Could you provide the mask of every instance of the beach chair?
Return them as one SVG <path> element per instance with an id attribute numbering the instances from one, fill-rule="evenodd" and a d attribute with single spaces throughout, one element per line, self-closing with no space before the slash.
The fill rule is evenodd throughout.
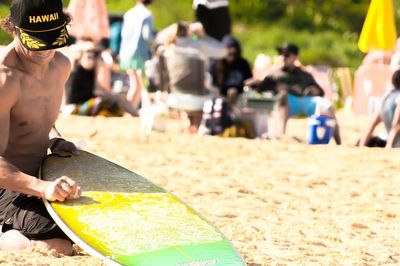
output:
<path id="1" fill-rule="evenodd" d="M 341 67 L 336 69 L 335 74 L 336 79 L 338 84 L 339 96 L 339 101 L 343 103 L 344 103 L 344 108 L 345 112 L 349 113 L 351 111 L 354 91 L 353 85 L 354 83 L 352 75 L 351 69 L 346 67 Z"/>

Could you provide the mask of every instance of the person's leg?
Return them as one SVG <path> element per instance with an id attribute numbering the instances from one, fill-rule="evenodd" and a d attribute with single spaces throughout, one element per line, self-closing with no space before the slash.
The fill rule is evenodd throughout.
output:
<path id="1" fill-rule="evenodd" d="M 102 106 L 103 102 L 102 98 L 100 97 L 96 97 L 89 100 L 88 103 L 90 106 L 90 111 L 89 115 L 92 116 L 97 116 L 101 111 Z"/>
<path id="2" fill-rule="evenodd" d="M 238 92 L 237 88 L 229 88 L 227 92 L 227 99 L 228 103 L 230 106 L 234 114 L 238 113 Z"/>
<path id="3" fill-rule="evenodd" d="M 61 230 L 52 219 L 48 213 L 41 199 L 24 195 L 10 191 L 5 191 L 1 196 L 1 201 L 11 199 L 5 209 L 2 224 L 2 232 L 0 238 L 0 250 L 7 250 L 24 249 L 28 247 L 38 247 L 46 249 L 55 249 L 59 254 L 72 255 L 72 242 Z M 12 197 L 9 195 L 17 195 Z"/>
<path id="4" fill-rule="evenodd" d="M 287 124 L 289 117 L 289 107 L 286 103 L 285 105 L 281 105 L 279 106 L 278 115 L 278 123 L 279 127 L 278 130 L 278 137 L 279 137 L 286 134 L 286 130 Z"/>
<path id="5" fill-rule="evenodd" d="M 329 111 L 329 115 L 333 117 L 335 121 L 335 129 L 334 127 L 333 135 L 335 142 L 337 145 L 341 145 L 341 141 L 340 130 L 339 124 L 334 111 L 333 108 L 330 108 Z"/>
<path id="6" fill-rule="evenodd" d="M 4 251 L 11 250 L 19 250 L 24 249 L 30 246 L 31 246 L 31 241 L 17 230 L 9 230 L 9 231 L 2 233 L 0 237 L 0 250 Z"/>
<path id="7" fill-rule="evenodd" d="M 136 108 L 140 102 L 142 91 L 144 87 L 142 80 L 140 76 L 140 71 L 137 71 L 130 69 L 126 71 L 129 76 L 130 84 L 130 86 L 127 95 L 127 99 L 130 103 L 132 107 Z"/>
<path id="8" fill-rule="evenodd" d="M 138 110 L 138 109 L 133 106 L 127 99 L 125 95 L 121 94 L 119 95 L 115 95 L 114 101 L 111 103 L 115 103 L 118 107 L 119 112 L 125 112 L 131 115 L 131 116 L 135 116 L 135 117 L 139 115 Z"/>
<path id="9" fill-rule="evenodd" d="M 280 126 L 280 134 L 282 135 L 286 134 L 286 129 L 289 118 L 297 115 L 299 111 L 299 97 L 294 96 L 290 94 L 286 93 L 286 91 L 281 91 L 280 94 L 279 113 L 279 117 L 280 117 L 278 122 Z"/>
<path id="10" fill-rule="evenodd" d="M 0 236 L 0 251 L 16 250 L 20 250 L 25 249 L 29 247 L 37 247 L 43 249 L 54 250 L 58 253 L 65 255 L 72 255 L 72 245 L 70 241 L 65 239 L 57 238 L 50 239 L 46 240 L 30 240 L 20 232 L 16 230 L 9 230 Z"/>

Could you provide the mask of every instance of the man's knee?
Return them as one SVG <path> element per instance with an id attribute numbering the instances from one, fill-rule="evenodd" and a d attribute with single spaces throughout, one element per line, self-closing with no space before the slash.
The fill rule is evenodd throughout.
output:
<path id="1" fill-rule="evenodd" d="M 0 235 L 0 250 L 20 250 L 25 249 L 32 246 L 37 247 L 42 249 L 46 249 L 50 250 L 54 249 L 57 253 L 65 255 L 72 255 L 72 244 L 69 240 L 58 238 L 51 239 L 47 240 L 30 240 L 17 230 L 10 230 Z"/>
<path id="2" fill-rule="evenodd" d="M 16 230 L 11 230 L 4 232 L 0 237 L 0 250 L 19 250 L 24 249 L 30 246 L 31 245 L 31 241 L 26 237 Z"/>

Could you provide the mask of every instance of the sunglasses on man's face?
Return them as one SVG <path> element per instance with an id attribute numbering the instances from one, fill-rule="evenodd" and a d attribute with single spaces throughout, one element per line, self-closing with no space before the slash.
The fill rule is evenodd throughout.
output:
<path id="1" fill-rule="evenodd" d="M 100 52 L 96 51 L 86 51 L 85 54 L 86 52 L 86 57 L 87 57 L 91 59 L 96 59 L 100 56 Z"/>

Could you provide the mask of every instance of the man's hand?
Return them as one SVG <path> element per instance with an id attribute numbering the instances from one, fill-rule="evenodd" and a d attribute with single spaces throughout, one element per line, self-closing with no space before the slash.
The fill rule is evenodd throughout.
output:
<path id="1" fill-rule="evenodd" d="M 43 193 L 43 198 L 44 198 L 49 201 L 58 201 L 62 202 L 67 199 L 74 199 L 79 197 L 80 195 L 80 190 L 79 186 L 77 186 L 76 182 L 68 177 L 64 176 L 59 178 L 52 182 L 48 182 L 49 184 L 45 189 Z"/>
<path id="2" fill-rule="evenodd" d="M 291 85 L 293 86 L 288 86 L 287 88 L 289 93 L 294 94 L 292 95 L 297 95 L 301 96 L 303 95 L 303 91 L 301 87 L 298 85 Z"/>
<path id="3" fill-rule="evenodd" d="M 79 151 L 77 147 L 76 147 L 74 143 L 67 141 L 61 138 L 55 138 L 57 139 L 52 139 L 52 144 L 50 145 L 50 149 L 52 153 L 71 153 L 74 155 L 79 155 Z"/>
<path id="4" fill-rule="evenodd" d="M 323 96 L 323 92 L 322 94 L 321 89 L 314 85 L 310 85 L 312 86 L 309 86 L 305 89 L 303 94 L 305 95 L 303 96 Z"/>

